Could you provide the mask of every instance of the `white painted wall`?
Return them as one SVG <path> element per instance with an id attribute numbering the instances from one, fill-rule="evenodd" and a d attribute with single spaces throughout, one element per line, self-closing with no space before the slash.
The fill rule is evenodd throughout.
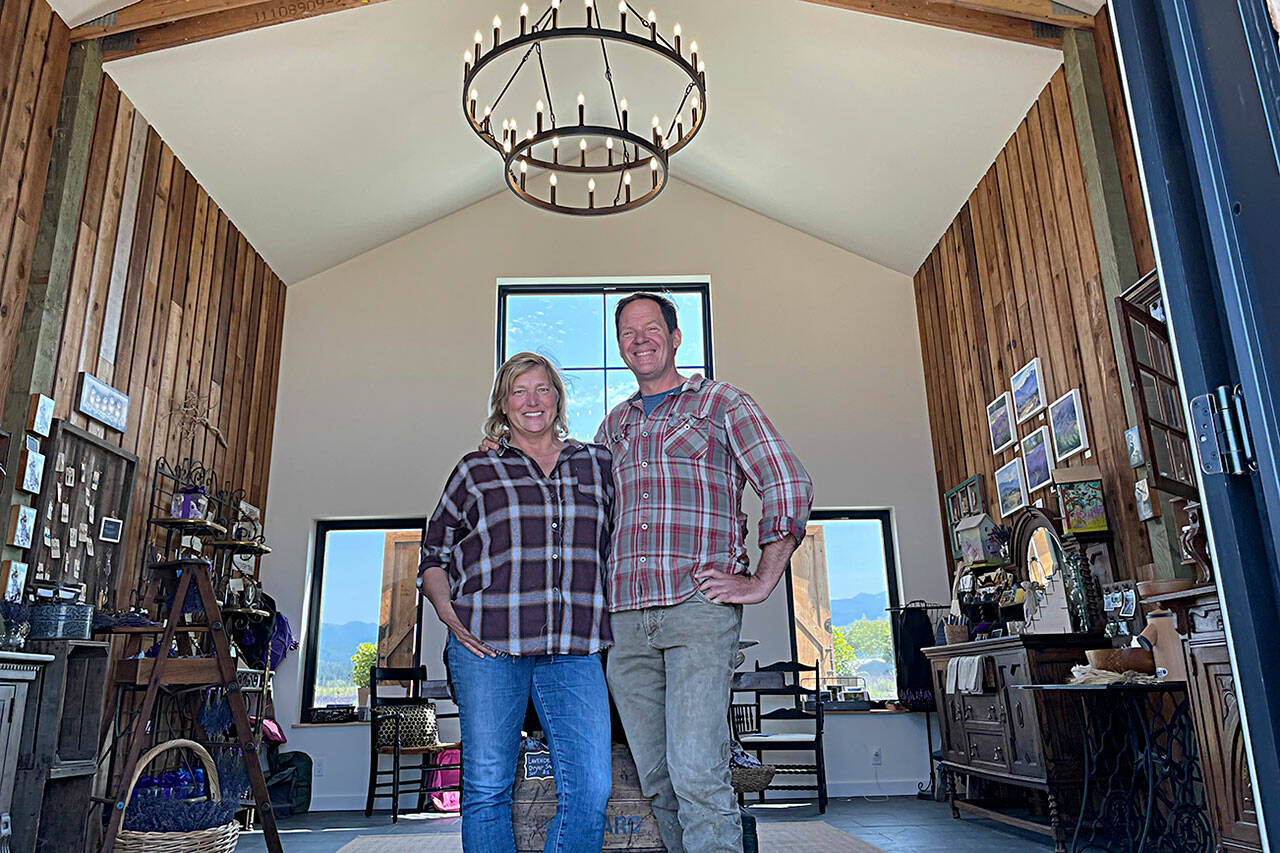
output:
<path id="1" fill-rule="evenodd" d="M 757 398 L 814 476 L 817 507 L 893 507 L 904 598 L 945 599 L 948 593 L 914 300 L 910 278 L 678 181 L 658 201 L 630 214 L 584 220 L 538 212 L 503 192 L 289 288 L 266 532 L 274 551 L 263 566 L 266 586 L 300 631 L 304 625 L 312 530 L 317 519 L 430 514 L 451 466 L 478 441 L 494 367 L 496 280 L 503 277 L 710 276 L 716 376 L 743 386 Z M 921 716 L 832 716 L 828 729 L 828 776 L 835 794 L 907 793 L 928 773 Z M 323 758 L 325 776 L 316 778 L 313 803 L 316 809 L 363 807 L 368 735 L 365 727 L 298 727 L 301 660 L 295 654 L 277 674 L 276 708 L 293 747 Z M 767 602 L 747 610 L 743 635 L 762 641 L 753 651 L 765 663 L 790 656 L 785 590 L 781 586 Z M 883 747 L 884 766 L 871 768 L 866 746 Z M 429 665 L 443 639 L 428 634 Z"/>

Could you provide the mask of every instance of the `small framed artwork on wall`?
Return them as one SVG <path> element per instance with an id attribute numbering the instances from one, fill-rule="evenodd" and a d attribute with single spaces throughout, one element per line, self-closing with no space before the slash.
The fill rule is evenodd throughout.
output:
<path id="1" fill-rule="evenodd" d="M 997 454 L 1014 445 L 1016 441 L 1013 412 L 1010 392 L 1005 392 L 987 405 L 987 416 L 992 450 L 993 454 Z"/>
<path id="2" fill-rule="evenodd" d="M 997 497 L 997 505 L 1002 518 L 1006 518 L 1028 504 L 1028 492 L 1022 457 L 1015 457 L 1013 460 L 995 472 L 995 478 Z"/>
<path id="3" fill-rule="evenodd" d="M 1021 449 L 1024 460 L 1028 491 L 1033 492 L 1052 483 L 1053 455 L 1050 449 L 1050 436 L 1049 427 L 1043 425 L 1021 440 Z"/>
<path id="4" fill-rule="evenodd" d="M 34 507 L 19 505 L 12 506 L 9 530 L 9 544 L 20 549 L 31 548 L 33 532 L 36 525 L 37 513 Z"/>
<path id="5" fill-rule="evenodd" d="M 39 493 L 41 489 L 46 459 L 44 455 L 29 448 L 22 451 L 19 469 L 21 476 L 20 488 L 24 491 L 35 494 Z"/>
<path id="6" fill-rule="evenodd" d="M 1039 357 L 1035 357 L 1012 375 L 1011 381 L 1012 399 L 1017 422 L 1023 423 L 1045 408 L 1046 400 L 1042 377 L 1041 365 Z"/>
<path id="7" fill-rule="evenodd" d="M 0 587 L 3 591 L 4 601 L 21 602 L 25 587 L 28 571 L 28 563 L 11 560 L 5 560 L 0 566 Z"/>
<path id="8" fill-rule="evenodd" d="M 54 400 L 41 394 L 32 394 L 28 412 L 28 418 L 26 427 L 27 431 L 41 437 L 47 437 L 50 433 L 54 410 Z"/>
<path id="9" fill-rule="evenodd" d="M 77 407 L 82 414 L 120 432 L 125 432 L 127 428 L 129 409 L 129 397 L 91 374 L 81 371 L 80 376 L 81 387 Z"/>
<path id="10" fill-rule="evenodd" d="M 1072 389 L 1053 402 L 1049 408 L 1049 419 L 1052 427 L 1056 460 L 1061 461 L 1088 449 L 1089 445 L 1080 396 L 1078 389 Z"/>

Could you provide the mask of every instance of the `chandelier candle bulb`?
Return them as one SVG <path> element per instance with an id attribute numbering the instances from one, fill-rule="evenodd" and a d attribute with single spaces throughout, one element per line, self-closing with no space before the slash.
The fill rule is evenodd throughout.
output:
<path id="1" fill-rule="evenodd" d="M 624 132 L 628 127 L 628 105 L 627 101 L 624 97 L 620 102 L 621 114 L 621 125 Z"/>
<path id="2" fill-rule="evenodd" d="M 469 102 L 470 112 L 473 118 L 475 117 L 478 96 L 478 92 L 476 89 L 472 89 L 469 94 Z"/>
<path id="3" fill-rule="evenodd" d="M 477 30 L 474 35 L 475 48 L 474 52 L 476 60 L 480 58 L 482 51 L 483 36 L 479 30 Z"/>
<path id="4" fill-rule="evenodd" d="M 464 75 L 470 74 L 471 65 L 473 58 L 472 51 L 464 51 L 463 57 L 464 59 Z"/>
<path id="5" fill-rule="evenodd" d="M 655 11 L 651 9 L 648 14 L 648 21 L 650 32 L 651 40 L 656 41 L 657 36 L 656 31 L 656 15 Z"/>
<path id="6" fill-rule="evenodd" d="M 528 165 L 527 161 L 522 160 L 520 167 L 520 186 L 521 190 L 526 190 L 526 184 Z"/>
<path id="7" fill-rule="evenodd" d="M 677 120 L 677 139 L 683 139 L 684 135 L 683 126 L 683 118 Z"/>
<path id="8" fill-rule="evenodd" d="M 494 47 L 496 48 L 500 42 L 500 36 L 501 20 L 499 16 L 495 15 L 493 19 L 493 27 Z"/>
<path id="9" fill-rule="evenodd" d="M 538 134 L 543 132 L 543 118 L 545 105 L 540 98 L 536 103 L 535 107 L 536 111 L 536 126 Z"/>
<path id="10" fill-rule="evenodd" d="M 585 138 L 580 141 L 580 150 L 581 166 L 586 167 L 586 162 L 587 142 Z"/>
<path id="11" fill-rule="evenodd" d="M 613 139 L 609 137 L 606 141 L 607 157 L 607 165 L 612 166 L 613 164 Z"/>
<path id="12" fill-rule="evenodd" d="M 578 118 L 579 125 L 585 124 L 585 97 L 583 92 L 579 92 L 577 100 Z"/>
<path id="13" fill-rule="evenodd" d="M 698 65 L 698 57 L 699 47 L 697 41 L 695 40 L 691 42 L 691 65 L 696 68 Z"/>
<path id="14" fill-rule="evenodd" d="M 680 54 L 681 52 L 681 42 L 682 28 L 680 24 L 676 23 L 673 29 L 675 53 Z"/>
<path id="15" fill-rule="evenodd" d="M 551 6 L 552 12 L 552 20 L 551 24 L 553 28 L 558 26 L 558 12 L 560 4 L 560 0 L 552 0 Z"/>
<path id="16" fill-rule="evenodd" d="M 520 32 L 521 36 L 525 36 L 527 29 L 527 21 L 529 9 L 528 4 L 522 4 L 520 11 Z"/>
<path id="17" fill-rule="evenodd" d="M 550 200 L 552 204 L 556 203 L 557 176 L 553 174 L 549 177 L 550 195 Z"/>
<path id="18" fill-rule="evenodd" d="M 587 27 L 590 28 L 593 26 L 593 0 L 584 0 L 584 3 L 586 11 Z"/>
<path id="19" fill-rule="evenodd" d="M 625 194 L 625 201 L 630 204 L 631 198 L 631 177 L 630 172 L 624 172 L 623 179 Z"/>
<path id="20" fill-rule="evenodd" d="M 620 0 L 618 7 L 620 18 L 620 31 L 624 33 L 627 31 L 626 19 L 627 17 L 627 7 L 626 0 Z"/>
<path id="21" fill-rule="evenodd" d="M 589 207 L 594 207 L 595 186 L 596 186 L 594 178 L 593 178 L 588 181 L 589 199 L 588 197 Z"/>
<path id="22" fill-rule="evenodd" d="M 553 157 L 553 163 L 558 164 L 559 162 L 559 137 L 552 137 Z"/>
<path id="23" fill-rule="evenodd" d="M 700 104 L 699 99 L 696 95 L 691 98 L 692 112 L 692 125 L 696 128 L 698 121 L 698 113 Z"/>
<path id="24" fill-rule="evenodd" d="M 658 166 L 656 158 L 650 158 L 650 166 L 653 188 L 657 189 L 658 177 Z"/>

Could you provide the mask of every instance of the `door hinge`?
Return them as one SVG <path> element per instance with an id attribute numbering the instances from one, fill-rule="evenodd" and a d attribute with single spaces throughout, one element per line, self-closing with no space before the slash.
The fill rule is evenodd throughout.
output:
<path id="1" fill-rule="evenodd" d="M 1258 470 L 1253 451 L 1241 386 L 1224 386 L 1216 387 L 1213 392 L 1193 398 L 1190 402 L 1192 426 L 1196 440 L 1201 470 L 1206 474 L 1245 474 Z"/>

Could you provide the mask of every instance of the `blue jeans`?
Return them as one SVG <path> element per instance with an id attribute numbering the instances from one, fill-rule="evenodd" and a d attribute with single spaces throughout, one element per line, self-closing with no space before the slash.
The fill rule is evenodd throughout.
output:
<path id="1" fill-rule="evenodd" d="M 476 657 L 450 636 L 446 649 L 460 720 L 463 759 L 461 806 L 464 853 L 515 853 L 511 811 L 512 790 L 519 753 L 521 724 L 531 695 L 550 747 L 557 792 L 557 811 L 548 829 L 544 853 L 597 853 L 602 848 L 605 812 L 612 781 L 611 728 L 607 690 L 599 654 Z"/>

